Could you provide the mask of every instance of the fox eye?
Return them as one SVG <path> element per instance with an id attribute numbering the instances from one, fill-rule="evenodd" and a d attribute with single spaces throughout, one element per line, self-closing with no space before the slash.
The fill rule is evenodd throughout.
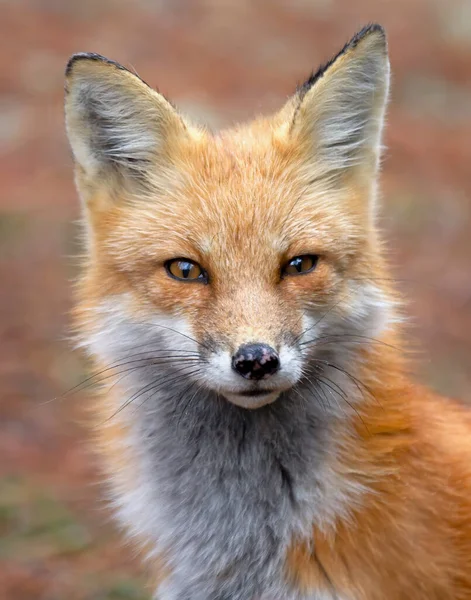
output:
<path id="1" fill-rule="evenodd" d="M 188 259 L 182 258 L 168 260 L 164 265 L 169 276 L 175 279 L 183 281 L 197 281 L 207 283 L 208 278 L 206 273 L 199 264 Z"/>
<path id="2" fill-rule="evenodd" d="M 296 275 L 305 274 L 310 272 L 314 270 L 316 266 L 319 258 L 315 255 L 302 255 L 293 258 L 286 264 L 282 271 L 282 275 Z"/>

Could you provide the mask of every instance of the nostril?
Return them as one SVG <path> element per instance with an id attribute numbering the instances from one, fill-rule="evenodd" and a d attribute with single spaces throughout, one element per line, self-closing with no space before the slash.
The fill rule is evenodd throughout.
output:
<path id="1" fill-rule="evenodd" d="M 232 366 L 235 371 L 246 379 L 260 380 L 269 377 L 279 370 L 280 364 L 279 357 L 276 351 L 270 346 L 263 344 L 249 344 L 241 346 L 237 352 L 233 357 L 232 362 Z"/>

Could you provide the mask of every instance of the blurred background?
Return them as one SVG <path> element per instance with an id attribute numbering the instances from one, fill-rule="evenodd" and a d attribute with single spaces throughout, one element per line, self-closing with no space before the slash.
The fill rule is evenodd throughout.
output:
<path id="1" fill-rule="evenodd" d="M 69 55 L 78 51 L 96 51 L 135 69 L 150 84 L 172 99 L 190 117 L 216 128 L 278 108 L 310 71 L 337 51 L 362 24 L 377 20 L 388 31 L 393 74 L 392 101 L 389 113 L 383 179 L 383 227 L 398 284 L 407 296 L 411 345 L 419 361 L 418 377 L 443 393 L 471 400 L 471 1 L 465 0 L 12 0 L 0 0 L 0 157 L 0 600 L 100 600 L 149 598 L 142 571 L 110 522 L 88 433 L 81 423 L 86 391 L 60 398 L 62 394 L 87 376 L 79 356 L 72 353 L 67 336 L 72 281 L 77 271 L 77 225 L 79 206 L 73 183 L 72 162 L 63 127 L 63 71 Z"/>

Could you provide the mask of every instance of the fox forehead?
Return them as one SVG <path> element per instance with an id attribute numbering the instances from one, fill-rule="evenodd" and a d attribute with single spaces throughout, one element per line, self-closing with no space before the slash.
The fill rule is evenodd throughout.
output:
<path id="1" fill-rule="evenodd" d="M 325 252 L 341 255 L 353 252 L 366 231 L 365 225 L 349 207 L 355 202 L 357 191 L 332 187 L 320 180 L 314 181 L 304 176 L 302 165 L 293 149 L 279 141 L 268 125 L 264 128 L 257 121 L 254 125 L 223 133 L 215 137 L 207 135 L 176 151 L 175 159 L 179 177 L 165 191 L 146 198 L 135 198 L 133 202 L 116 208 L 115 217 L 105 220 L 108 227 L 105 236 L 115 250 L 158 258 L 184 256 L 201 260 L 209 256 L 215 261 L 232 260 L 238 252 L 246 261 L 272 257 L 278 261 L 291 255 L 304 253 Z"/>
<path id="2" fill-rule="evenodd" d="M 98 55 L 75 55 L 68 64 L 66 86 L 66 124 L 76 162 L 77 182 L 86 209 L 91 263 L 106 262 L 106 256 L 154 260 L 184 256 L 194 258 L 210 256 L 216 265 L 230 259 L 258 265 L 261 258 L 279 262 L 285 254 L 307 252 L 331 254 L 335 259 L 353 256 L 365 248 L 364 258 L 375 245 L 374 220 L 377 176 L 383 118 L 388 90 L 389 68 L 384 32 L 377 26 L 370 26 L 361 31 L 340 53 L 300 88 L 275 115 L 214 135 L 192 124 L 162 96 L 125 68 Z"/>

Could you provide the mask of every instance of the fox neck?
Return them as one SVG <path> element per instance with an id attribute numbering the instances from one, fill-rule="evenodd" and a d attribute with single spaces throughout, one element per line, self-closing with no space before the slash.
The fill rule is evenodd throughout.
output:
<path id="1" fill-rule="evenodd" d="M 239 595 L 237 573 L 245 573 L 252 582 L 254 597 L 267 590 L 275 597 L 291 598 L 288 584 L 270 574 L 283 572 L 285 556 L 294 539 L 308 537 L 313 526 L 325 531 L 333 528 L 361 503 L 367 487 L 344 473 L 358 469 L 355 456 L 365 460 L 365 437 L 369 429 L 367 419 L 380 429 L 387 428 L 388 410 L 374 404 L 381 395 L 386 369 L 389 386 L 399 368 L 393 351 L 383 344 L 382 350 L 361 351 L 353 347 L 340 353 L 324 352 L 322 373 L 313 369 L 303 385 L 282 394 L 274 404 L 250 411 L 237 407 L 211 392 L 190 388 L 167 367 L 168 373 L 150 366 L 129 377 L 129 384 L 118 383 L 105 397 L 107 428 L 102 430 L 103 447 L 119 517 L 135 536 L 145 541 L 153 560 L 163 558 L 175 588 L 192 590 L 192 598 L 206 598 L 222 590 L 210 587 L 217 584 L 205 579 L 207 573 L 228 573 L 222 585 L 231 599 L 248 598 L 242 590 Z M 362 467 L 372 480 L 383 475 L 373 456 L 367 457 Z M 155 392 L 153 382 L 166 377 L 173 382 Z M 381 426 L 374 422 L 381 410 Z M 126 406 L 126 402 L 133 396 L 138 399 Z"/>

